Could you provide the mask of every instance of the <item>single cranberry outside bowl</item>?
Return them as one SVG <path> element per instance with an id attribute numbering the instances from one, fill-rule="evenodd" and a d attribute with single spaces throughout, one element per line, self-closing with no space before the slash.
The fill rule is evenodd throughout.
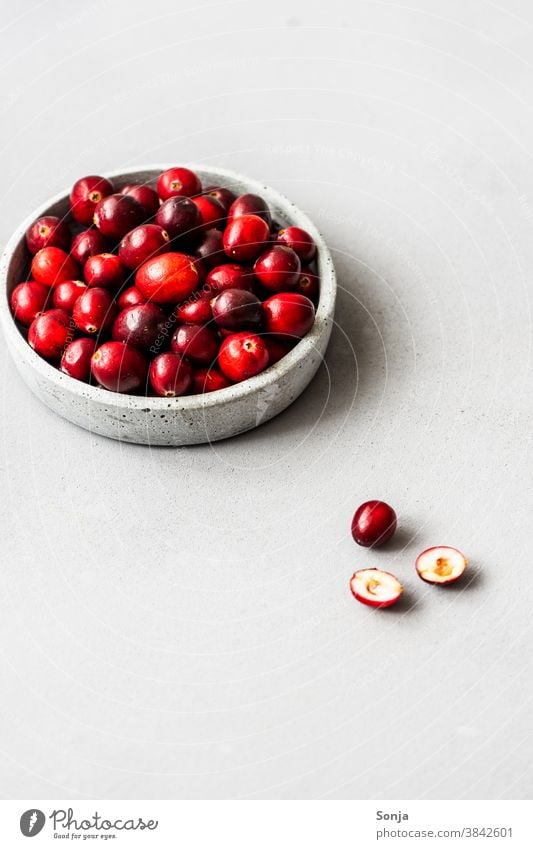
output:
<path id="1" fill-rule="evenodd" d="M 132 443 L 174 446 L 205 443 L 230 437 L 254 428 L 282 412 L 303 392 L 319 368 L 328 344 L 333 324 L 336 292 L 336 278 L 331 255 L 322 237 L 308 217 L 276 190 L 229 170 L 191 165 L 204 186 L 222 186 L 238 196 L 250 193 L 261 196 L 268 205 L 273 219 L 282 227 L 293 226 L 301 228 L 311 235 L 316 245 L 316 269 L 321 282 L 314 323 L 303 338 L 279 360 L 260 372 L 240 382 L 203 394 L 188 394 L 177 397 L 154 397 L 141 394 L 121 394 L 74 378 L 39 356 L 30 346 L 13 317 L 10 307 L 10 295 L 18 284 L 29 278 L 25 233 L 32 223 L 44 216 L 67 217 L 69 210 L 69 192 L 56 196 L 31 214 L 19 227 L 9 241 L 0 262 L 2 289 L 0 297 L 0 316 L 7 346 L 21 375 L 32 391 L 51 409 L 73 423 L 95 433 Z M 147 184 L 156 188 L 158 178 L 169 166 L 163 165 L 104 175 L 112 182 L 115 192 L 133 184 Z M 78 225 L 72 231 L 83 230 L 86 225 Z"/>

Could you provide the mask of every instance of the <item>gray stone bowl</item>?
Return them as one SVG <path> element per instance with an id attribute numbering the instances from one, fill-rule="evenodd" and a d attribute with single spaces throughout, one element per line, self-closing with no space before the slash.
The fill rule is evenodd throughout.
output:
<path id="1" fill-rule="evenodd" d="M 283 359 L 260 374 L 241 383 L 207 394 L 173 398 L 151 397 L 117 394 L 76 380 L 60 372 L 33 351 L 13 320 L 9 305 L 10 293 L 21 280 L 26 279 L 27 256 L 24 237 L 27 227 L 38 217 L 48 214 L 63 216 L 68 213 L 68 193 L 62 193 L 34 211 L 19 227 L 9 241 L 0 262 L 1 293 L 0 298 L 0 316 L 7 346 L 21 375 L 32 391 L 51 409 L 73 423 L 95 433 L 127 442 L 154 445 L 178 446 L 216 441 L 247 431 L 269 420 L 287 408 L 304 390 L 315 374 L 323 358 L 332 330 L 336 292 L 335 274 L 331 255 L 323 239 L 309 218 L 287 199 L 272 188 L 228 170 L 191 165 L 205 185 L 222 184 L 239 194 L 250 192 L 262 195 L 269 205 L 274 219 L 283 224 L 300 225 L 312 235 L 317 245 L 318 272 L 320 276 L 320 295 L 315 322 L 311 330 Z M 108 175 L 118 189 L 128 183 L 150 183 L 168 166 L 153 166 L 126 172 L 116 172 Z"/>

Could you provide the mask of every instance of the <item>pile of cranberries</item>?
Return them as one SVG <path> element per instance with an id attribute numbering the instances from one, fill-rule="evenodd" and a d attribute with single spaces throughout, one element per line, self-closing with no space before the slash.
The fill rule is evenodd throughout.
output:
<path id="1" fill-rule="evenodd" d="M 316 247 L 311 236 L 302 228 L 274 223 L 265 200 L 254 193 L 237 196 L 224 186 L 203 187 L 197 175 L 185 167 L 174 167 L 161 174 L 154 186 L 130 184 L 118 190 L 105 177 L 89 176 L 76 181 L 70 195 L 70 215 L 63 219 L 45 215 L 27 229 L 26 242 L 30 257 L 28 279 L 18 284 L 11 295 L 11 309 L 34 351 L 70 376 L 114 392 L 168 396 L 177 396 L 215 391 L 254 376 L 280 360 L 312 328 L 319 291 L 319 281 L 314 263 Z"/>

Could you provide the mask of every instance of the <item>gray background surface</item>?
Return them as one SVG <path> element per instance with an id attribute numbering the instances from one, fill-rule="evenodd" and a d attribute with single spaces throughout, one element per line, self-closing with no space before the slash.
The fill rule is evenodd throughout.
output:
<path id="1" fill-rule="evenodd" d="M 1 793 L 4 797 L 229 798 L 526 798 L 533 792 L 531 721 L 532 492 L 531 269 L 533 261 L 532 81 L 533 9 L 527 1 L 309 2 L 51 2 L 4 3 L 0 33 L 2 242 L 29 211 L 81 175 L 152 162 L 203 161 L 257 176 L 289 195 L 311 215 L 333 248 L 340 281 L 337 325 L 326 362 L 312 386 L 288 412 L 255 432 L 212 447 L 149 450 L 96 438 L 55 417 L 30 396 L 5 353 L 1 360 L 2 536 L 0 637 Z M 372 554 L 353 545 L 348 528 L 354 507 L 373 496 L 396 506 L 402 527 L 392 547 Z M 424 585 L 413 573 L 416 553 L 434 543 L 457 545 L 471 558 L 470 580 L 448 591 Z M 347 583 L 354 569 L 374 565 L 394 571 L 406 583 L 406 602 L 390 612 L 373 612 L 351 599 Z"/>

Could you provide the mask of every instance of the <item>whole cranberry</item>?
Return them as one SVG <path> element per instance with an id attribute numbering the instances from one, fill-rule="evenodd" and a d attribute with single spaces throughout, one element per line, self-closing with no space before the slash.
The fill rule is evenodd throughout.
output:
<path id="1" fill-rule="evenodd" d="M 298 255 L 290 248 L 280 245 L 274 245 L 262 254 L 254 264 L 254 273 L 262 285 L 270 291 L 279 292 L 296 285 L 300 276 L 301 264 Z"/>
<path id="2" fill-rule="evenodd" d="M 318 299 L 319 293 L 319 276 L 309 268 L 302 268 L 298 281 L 295 288 L 295 291 L 307 297 L 315 303 Z"/>
<path id="3" fill-rule="evenodd" d="M 61 309 L 51 309 L 38 315 L 30 325 L 28 333 L 28 343 L 40 356 L 50 360 L 58 360 L 61 356 L 65 347 L 73 338 L 74 332 L 69 315 Z"/>
<path id="4" fill-rule="evenodd" d="M 219 327 L 236 332 L 244 329 L 259 328 L 262 320 L 262 303 L 253 293 L 238 289 L 229 289 L 216 296 L 212 303 L 212 311 L 215 322 Z"/>
<path id="5" fill-rule="evenodd" d="M 224 229 L 226 216 L 225 210 L 221 203 L 214 197 L 209 195 L 200 195 L 191 199 L 199 211 L 202 225 L 207 229 L 212 228 Z"/>
<path id="6" fill-rule="evenodd" d="M 220 348 L 218 359 L 219 368 L 228 379 L 234 382 L 242 381 L 255 375 L 262 371 L 268 366 L 269 358 L 267 346 L 261 336 L 248 332 L 241 332 L 225 338 Z"/>
<path id="7" fill-rule="evenodd" d="M 369 500 L 358 507 L 352 520 L 351 529 L 354 540 L 361 546 L 370 547 L 378 546 L 390 539 L 396 530 L 397 520 L 395 511 L 387 503 L 377 500 Z"/>
<path id="8" fill-rule="evenodd" d="M 254 280 L 252 272 L 241 265 L 229 263 L 225 265 L 219 265 L 210 270 L 206 279 L 206 286 L 210 292 L 216 293 L 221 292 L 227 289 L 240 289 L 252 291 Z"/>
<path id="9" fill-rule="evenodd" d="M 159 197 L 156 191 L 148 185 L 140 184 L 126 184 L 120 191 L 120 193 L 132 196 L 143 208 L 145 213 L 145 219 L 153 218 L 159 207 Z"/>
<path id="10" fill-rule="evenodd" d="M 222 234 L 219 230 L 213 229 L 209 229 L 204 233 L 200 242 L 195 249 L 195 254 L 202 262 L 207 269 L 211 269 L 225 259 Z"/>
<path id="11" fill-rule="evenodd" d="M 146 300 L 140 291 L 135 286 L 131 286 L 123 291 L 119 296 L 117 300 L 117 304 L 119 311 L 135 305 L 145 303 Z"/>
<path id="12" fill-rule="evenodd" d="M 172 351 L 188 358 L 195 364 L 200 365 L 211 365 L 214 361 L 218 352 L 219 342 L 215 331 L 209 327 L 205 326 L 189 325 L 182 325 L 177 328 L 172 337 L 171 342 L 171 347 Z"/>
<path id="13" fill-rule="evenodd" d="M 37 252 L 33 258 L 31 265 L 31 276 L 36 281 L 52 287 L 66 280 L 77 279 L 80 277 L 79 268 L 77 264 L 66 252 L 59 248 L 55 247 L 45 247 Z"/>
<path id="14" fill-rule="evenodd" d="M 91 358 L 96 348 L 96 344 L 95 340 L 87 337 L 81 337 L 71 342 L 65 349 L 61 359 L 60 368 L 61 371 L 78 380 L 88 382 L 90 377 L 91 369 Z"/>
<path id="15" fill-rule="evenodd" d="M 307 263 L 312 261 L 316 252 L 316 247 L 313 239 L 308 232 L 298 226 L 289 226 L 279 230 L 277 234 L 277 243 L 290 248 L 295 251 L 301 261 Z"/>
<path id="16" fill-rule="evenodd" d="M 70 252 L 75 261 L 83 267 L 90 256 L 107 252 L 109 247 L 107 239 L 96 229 L 92 228 L 83 231 L 79 233 L 73 238 Z"/>
<path id="17" fill-rule="evenodd" d="M 224 187 L 214 186 L 209 186 L 204 190 L 204 194 L 215 198 L 223 207 L 225 214 L 227 214 L 231 205 L 236 200 L 236 195 L 228 189 Z"/>
<path id="18" fill-rule="evenodd" d="M 112 340 L 123 342 L 134 347 L 146 350 L 153 346 L 160 335 L 167 319 L 165 313 L 155 304 L 147 302 L 129 307 L 121 311 L 114 320 L 112 331 Z"/>
<path id="19" fill-rule="evenodd" d="M 238 197 L 231 205 L 228 212 L 228 222 L 238 217 L 252 215 L 262 217 L 270 230 L 271 220 L 271 215 L 267 202 L 261 197 L 251 193 L 247 193 Z"/>
<path id="20" fill-rule="evenodd" d="M 146 384 L 148 366 L 144 356 L 140 351 L 121 342 L 109 341 L 101 345 L 91 357 L 91 372 L 96 381 L 102 386 L 110 391 L 125 393 L 130 393 L 138 390 Z"/>
<path id="21" fill-rule="evenodd" d="M 198 208 L 192 200 L 187 197 L 181 197 L 176 196 L 170 198 L 161 204 L 156 214 L 155 219 L 156 224 L 166 231 L 171 239 L 181 239 L 188 242 L 198 238 L 201 221 L 200 213 Z"/>
<path id="22" fill-rule="evenodd" d="M 89 286 L 113 289 L 120 287 L 124 283 L 125 277 L 125 273 L 124 268 L 120 259 L 117 255 L 110 253 L 104 253 L 91 256 L 84 265 L 84 279 Z"/>
<path id="23" fill-rule="evenodd" d="M 54 307 L 64 310 L 71 314 L 75 303 L 78 298 L 88 287 L 83 281 L 77 280 L 61 282 L 53 291 L 53 301 Z"/>
<path id="24" fill-rule="evenodd" d="M 199 292 L 194 292 L 187 301 L 184 302 L 177 307 L 174 313 L 177 321 L 184 324 L 192 324 L 201 325 L 209 323 L 213 317 L 211 306 L 211 295 Z"/>
<path id="25" fill-rule="evenodd" d="M 55 216 L 45 216 L 36 220 L 27 230 L 25 236 L 28 249 L 32 255 L 43 248 L 51 246 L 60 248 L 68 252 L 71 241 L 71 236 L 70 229 L 66 221 Z"/>
<path id="26" fill-rule="evenodd" d="M 282 292 L 271 297 L 263 303 L 263 310 L 266 332 L 278 335 L 287 335 L 298 338 L 304 337 L 314 323 L 315 312 L 313 303 L 306 297 L 297 293 L 289 292 Z"/>
<path id="27" fill-rule="evenodd" d="M 282 359 L 285 355 L 289 353 L 292 348 L 292 343 L 285 341 L 281 341 L 274 338 L 266 337 L 267 336 L 261 338 L 263 338 L 268 350 L 269 358 L 269 366 L 273 365 Z"/>
<path id="28" fill-rule="evenodd" d="M 148 260 L 137 270 L 135 278 L 135 286 L 147 300 L 151 300 L 158 304 L 176 303 L 182 301 L 192 293 L 199 283 L 199 272 L 192 258 L 186 254 L 175 252 L 169 252 Z"/>
<path id="29" fill-rule="evenodd" d="M 112 194 L 100 200 L 95 209 L 93 219 L 95 225 L 104 236 L 116 242 L 123 238 L 127 232 L 143 223 L 145 219 L 144 208 L 130 195 Z"/>
<path id="30" fill-rule="evenodd" d="M 156 356 L 150 364 L 149 373 L 150 384 L 154 392 L 159 396 L 168 397 L 180 396 L 186 394 L 192 385 L 192 370 L 191 365 L 178 354 L 173 352 L 165 352 Z"/>
<path id="31" fill-rule="evenodd" d="M 256 259 L 264 249 L 265 244 L 269 238 L 269 231 L 268 224 L 259 216 L 250 214 L 234 218 L 229 222 L 223 234 L 223 244 L 225 252 L 229 257 L 240 262 Z"/>
<path id="32" fill-rule="evenodd" d="M 11 295 L 10 300 L 11 309 L 15 319 L 25 326 L 29 326 L 38 314 L 44 310 L 47 301 L 51 290 L 43 284 L 33 281 L 27 281 L 19 284 L 15 287 Z"/>
<path id="33" fill-rule="evenodd" d="M 132 270 L 137 268 L 150 257 L 159 255 L 169 249 L 170 240 L 169 235 L 165 230 L 156 224 L 143 224 L 127 233 L 122 240 L 119 247 L 119 257 L 124 266 Z"/>
<path id="34" fill-rule="evenodd" d="M 198 176 L 192 171 L 184 167 L 174 167 L 167 170 L 160 175 L 157 182 L 157 190 L 159 197 L 163 200 L 176 196 L 184 196 L 191 197 L 200 194 L 202 190 L 201 182 Z"/>
<path id="35" fill-rule="evenodd" d="M 192 394 L 201 394 L 219 390 L 232 385 L 216 367 L 211 368 L 200 368 L 194 369 L 192 379 Z"/>
<path id="36" fill-rule="evenodd" d="M 109 290 L 95 286 L 86 290 L 76 301 L 73 308 L 73 318 L 77 327 L 85 333 L 93 335 L 106 329 L 112 325 L 117 311 L 116 305 Z"/>
<path id="37" fill-rule="evenodd" d="M 112 194 L 114 190 L 110 181 L 103 177 L 99 176 L 87 176 L 77 181 L 72 188 L 70 196 L 70 203 L 72 214 L 75 220 L 83 224 L 92 224 L 95 211 L 97 204 L 104 198 Z"/>

